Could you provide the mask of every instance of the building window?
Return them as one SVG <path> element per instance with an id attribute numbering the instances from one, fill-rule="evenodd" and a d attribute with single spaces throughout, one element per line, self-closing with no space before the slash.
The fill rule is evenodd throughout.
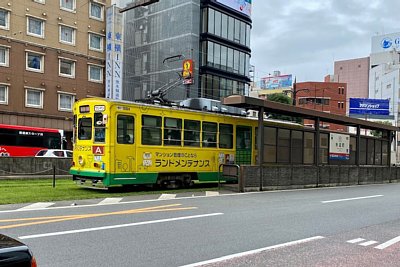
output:
<path id="1" fill-rule="evenodd" d="M 103 51 L 103 37 L 99 35 L 91 33 L 89 33 L 89 49 L 99 51 Z"/>
<path id="2" fill-rule="evenodd" d="M 75 0 L 60 0 L 60 8 L 68 11 L 75 11 Z"/>
<path id="3" fill-rule="evenodd" d="M 0 9 L 0 29 L 4 29 L 8 30 L 9 28 L 9 11 L 2 9 Z"/>
<path id="4" fill-rule="evenodd" d="M 9 48 L 5 47 L 1 47 L 0 45 L 0 66 L 8 67 L 9 65 Z"/>
<path id="5" fill-rule="evenodd" d="M 68 112 L 72 111 L 73 104 L 75 100 L 75 96 L 70 94 L 67 94 L 59 93 L 58 98 L 58 110 L 61 111 L 68 111 Z"/>
<path id="6" fill-rule="evenodd" d="M 59 41 L 63 43 L 74 45 L 75 45 L 75 30 L 74 28 L 62 25 L 61 24 L 59 30 L 60 32 Z"/>
<path id="7" fill-rule="evenodd" d="M 27 52 L 26 55 L 26 69 L 30 71 L 41 72 L 45 71 L 44 70 L 44 57 L 43 55 L 37 54 L 31 52 Z"/>
<path id="8" fill-rule="evenodd" d="M 36 18 L 31 17 L 27 17 L 27 34 L 30 35 L 42 38 L 44 38 L 44 20 L 43 20 Z"/>
<path id="9" fill-rule="evenodd" d="M 103 20 L 103 16 L 104 12 L 103 9 L 104 11 L 103 5 L 97 3 L 91 2 L 90 3 L 90 7 L 89 5 L 90 11 L 90 18 L 98 19 L 99 20 Z"/>
<path id="10" fill-rule="evenodd" d="M 8 86 L 0 84 L 0 104 L 6 104 L 7 106 L 8 102 Z"/>
<path id="11" fill-rule="evenodd" d="M 66 59 L 59 59 L 59 76 L 63 76 L 71 78 L 74 78 L 75 76 L 75 61 Z"/>
<path id="12" fill-rule="evenodd" d="M 43 92 L 42 90 L 32 89 L 26 89 L 26 96 L 25 105 L 26 107 L 39 108 L 43 108 Z"/>
<path id="13" fill-rule="evenodd" d="M 95 65 L 89 65 L 88 72 L 88 79 L 89 81 L 102 83 L 103 81 L 103 67 Z"/>

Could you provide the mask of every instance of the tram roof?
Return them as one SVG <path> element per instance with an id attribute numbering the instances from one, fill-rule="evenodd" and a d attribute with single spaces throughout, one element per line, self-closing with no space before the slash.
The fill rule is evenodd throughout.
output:
<path id="1" fill-rule="evenodd" d="M 264 111 L 279 114 L 315 120 L 319 117 L 320 121 L 333 123 L 341 125 L 357 127 L 358 125 L 364 129 L 382 130 L 395 131 L 399 131 L 400 129 L 399 127 L 358 119 L 352 118 L 345 116 L 307 109 L 299 107 L 267 100 L 256 98 L 240 95 L 234 95 L 223 98 L 222 103 L 225 105 L 232 106 L 240 108 L 258 110 L 262 107 L 264 107 Z"/>

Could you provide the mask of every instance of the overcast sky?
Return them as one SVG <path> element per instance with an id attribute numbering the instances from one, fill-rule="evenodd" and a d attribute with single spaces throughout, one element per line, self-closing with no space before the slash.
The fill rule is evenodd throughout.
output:
<path id="1" fill-rule="evenodd" d="M 323 81 L 324 75 L 333 74 L 334 61 L 365 57 L 369 56 L 371 49 L 371 39 L 373 35 L 400 32 L 400 22 L 398 13 L 400 9 L 400 0 L 394 0 L 258 0 L 252 0 L 252 16 L 253 24 L 251 42 L 252 55 L 251 64 L 255 66 L 256 80 L 267 76 L 275 70 L 280 70 L 282 74 L 292 74 L 297 77 L 297 82 L 310 81 Z"/>

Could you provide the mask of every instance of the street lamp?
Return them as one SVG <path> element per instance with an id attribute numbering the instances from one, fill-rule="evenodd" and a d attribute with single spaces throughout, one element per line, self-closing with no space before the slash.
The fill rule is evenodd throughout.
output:
<path id="1" fill-rule="evenodd" d="M 304 92 L 309 92 L 309 89 L 303 88 L 305 89 L 297 89 L 296 86 L 296 80 L 293 85 L 293 89 L 288 89 L 283 91 L 285 94 L 290 93 L 291 93 L 292 97 L 292 105 L 295 106 L 296 106 L 296 101 L 297 93 L 299 92 L 306 91 Z"/>

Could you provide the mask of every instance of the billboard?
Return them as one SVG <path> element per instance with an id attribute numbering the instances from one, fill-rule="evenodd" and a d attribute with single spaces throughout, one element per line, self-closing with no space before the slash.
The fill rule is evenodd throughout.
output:
<path id="1" fill-rule="evenodd" d="M 262 78 L 260 82 L 260 88 L 263 89 L 272 89 L 287 88 L 292 86 L 292 76 L 291 74 L 289 75 L 272 76 L 268 77 Z"/>
<path id="2" fill-rule="evenodd" d="M 358 98 L 350 98 L 350 101 L 349 114 L 354 114 L 369 115 L 367 114 L 376 115 L 389 115 L 389 99 L 378 99 Z"/>
<path id="3" fill-rule="evenodd" d="M 250 17 L 251 15 L 251 8 L 252 0 L 216 0 L 216 2 L 220 3 L 229 7 L 246 15 Z"/>
<path id="4" fill-rule="evenodd" d="M 349 160 L 350 158 L 350 135 L 333 133 L 330 133 L 329 155 L 330 160 Z"/>
<path id="5" fill-rule="evenodd" d="M 372 37 L 372 41 L 371 52 L 374 53 L 379 53 L 388 51 L 399 50 L 400 46 L 400 33 L 393 33 L 391 34 L 382 35 L 378 36 L 374 36 Z"/>

